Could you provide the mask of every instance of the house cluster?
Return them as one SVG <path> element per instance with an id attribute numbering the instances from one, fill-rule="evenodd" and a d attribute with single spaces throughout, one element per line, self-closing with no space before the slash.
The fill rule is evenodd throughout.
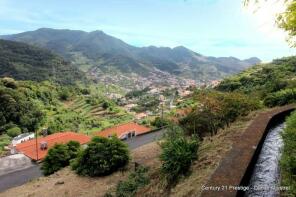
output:
<path id="1" fill-rule="evenodd" d="M 91 73 L 92 77 L 98 81 L 99 81 L 105 84 L 121 84 L 122 87 L 126 88 L 126 91 L 130 91 L 134 89 L 143 89 L 146 87 L 160 86 L 175 87 L 184 87 L 197 84 L 194 80 L 181 78 L 163 71 L 157 69 L 152 72 L 148 73 L 146 77 L 133 73 L 132 73 L 128 76 L 124 75 L 120 73 L 116 73 L 108 74 L 104 72 L 102 72 L 96 69 L 95 69 L 91 71 Z"/>
<path id="2" fill-rule="evenodd" d="M 33 138 L 35 137 L 33 133 L 22 134 L 18 136 L 12 140 L 11 151 L 12 154 L 21 153 L 32 159 L 34 161 L 40 161 L 44 159 L 47 154 L 49 148 L 53 147 L 56 144 L 64 144 L 70 141 L 78 141 L 81 145 L 86 146 L 89 141 L 90 143 L 91 137 L 81 133 L 77 133 L 68 131 L 69 132 L 62 132 L 56 133 L 43 137 Z M 134 122 L 130 122 L 128 123 L 122 124 L 103 130 L 104 131 L 95 132 L 93 136 L 110 137 L 116 135 L 120 140 L 125 140 L 140 135 L 150 132 L 151 130 L 150 128 L 138 124 Z"/>

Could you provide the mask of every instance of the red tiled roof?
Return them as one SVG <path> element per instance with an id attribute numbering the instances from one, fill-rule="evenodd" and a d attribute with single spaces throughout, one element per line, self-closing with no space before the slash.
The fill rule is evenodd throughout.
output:
<path id="1" fill-rule="evenodd" d="M 63 132 L 61 133 L 55 133 L 51 135 L 49 135 L 45 137 L 40 137 L 37 139 L 38 153 L 38 157 L 37 159 L 36 144 L 36 139 L 33 139 L 16 145 L 16 147 L 17 151 L 21 152 L 27 156 L 34 160 L 40 160 L 44 159 L 47 154 L 49 148 L 53 146 L 58 143 L 63 144 L 64 144 L 72 140 L 72 141 L 76 141 L 80 143 L 81 144 L 85 144 L 89 142 L 90 141 L 90 137 L 86 135 L 78 133 L 70 132 Z M 43 141 L 47 142 L 47 146 L 49 147 L 45 150 L 41 150 L 40 147 L 40 142 L 44 142 Z"/>
<path id="2" fill-rule="evenodd" d="M 131 131 L 135 131 L 137 135 L 148 132 L 151 130 L 149 127 L 146 127 L 133 122 L 128 122 L 130 123 L 127 123 L 115 126 L 115 127 L 108 128 L 102 131 L 96 132 L 95 135 L 103 137 L 107 137 L 114 134 L 119 138 L 120 138 L 125 134 Z"/>

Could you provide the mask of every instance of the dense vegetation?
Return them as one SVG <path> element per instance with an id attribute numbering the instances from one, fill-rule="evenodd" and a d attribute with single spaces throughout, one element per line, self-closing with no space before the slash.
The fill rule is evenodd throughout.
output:
<path id="1" fill-rule="evenodd" d="M 87 176 L 101 176 L 108 175 L 117 170 L 124 167 L 128 164 L 129 160 L 129 151 L 127 145 L 114 136 L 115 137 L 108 138 L 94 137 L 90 143 L 89 143 L 87 148 L 78 155 L 77 159 L 73 162 L 72 166 L 75 171 L 80 175 Z"/>
<path id="2" fill-rule="evenodd" d="M 296 88 L 288 88 L 281 90 L 274 93 L 269 94 L 264 100 L 264 104 L 269 107 L 285 105 L 291 103 L 295 103 L 296 101 Z"/>
<path id="3" fill-rule="evenodd" d="M 247 96 L 241 93 L 223 93 L 211 90 L 207 91 L 207 90 L 196 93 L 196 102 L 198 102 L 197 106 L 193 108 L 192 112 L 185 117 L 180 120 L 180 123 L 188 134 L 195 134 L 202 138 L 208 135 L 213 135 L 217 133 L 219 129 L 221 129 L 233 122 L 240 116 L 245 116 L 250 112 L 259 108 L 260 108 L 260 104 L 257 100 Z"/>
<path id="4" fill-rule="evenodd" d="M 47 130 L 47 134 L 69 130 L 72 131 L 89 133 L 94 131 L 98 131 L 104 128 L 132 120 L 132 116 L 122 109 L 113 101 L 104 95 L 105 89 L 99 84 L 89 84 L 87 87 L 83 85 L 62 85 L 49 81 L 36 82 L 32 81 L 17 81 L 11 78 L 0 78 L 0 154 L 2 154 L 4 147 L 10 143 L 11 138 L 21 133 L 40 131 L 44 128 Z M 120 91 L 115 88 L 114 91 Z"/>
<path id="5" fill-rule="evenodd" d="M 287 119 L 286 123 L 286 127 L 283 132 L 282 135 L 284 142 L 284 146 L 280 163 L 281 165 L 281 177 L 282 183 L 281 185 L 290 187 L 288 191 L 285 191 L 286 196 L 296 196 L 296 114 L 295 112 Z"/>
<path id="6" fill-rule="evenodd" d="M 34 101 L 34 97 L 41 97 L 44 99 L 42 94 L 42 90 L 32 93 L 34 92 L 27 88 L 25 84 L 19 83 L 10 78 L 5 78 L 0 81 L 0 133 L 7 132 L 12 137 L 13 137 L 20 132 L 17 131 L 21 130 L 25 132 L 28 131 L 32 132 L 36 130 L 40 125 L 44 119 L 44 114 L 41 109 L 40 105 Z"/>
<path id="7" fill-rule="evenodd" d="M 39 81 L 52 80 L 59 83 L 64 84 L 73 84 L 77 81 L 85 81 L 86 79 L 83 73 L 69 63 L 64 61 L 62 58 L 46 50 L 28 45 L 27 44 L 10 41 L 0 40 L 0 77 L 10 77 L 14 78 L 18 80 L 28 80 Z"/>
<path id="8" fill-rule="evenodd" d="M 44 175 L 49 175 L 69 165 L 71 160 L 77 157 L 78 153 L 80 150 L 80 146 L 79 142 L 74 141 L 70 141 L 66 144 L 57 144 L 50 148 L 47 155 L 43 161 L 41 169 Z"/>
<path id="9" fill-rule="evenodd" d="M 216 90 L 236 92 L 240 92 L 251 95 L 257 97 L 261 100 L 265 100 L 265 104 L 268 106 L 282 105 L 290 103 L 295 101 L 295 96 L 293 88 L 296 88 L 296 82 L 295 78 L 296 72 L 296 57 L 288 57 L 275 60 L 273 62 L 266 64 L 260 64 L 253 67 L 237 75 L 235 75 L 224 80 L 221 83 Z"/>

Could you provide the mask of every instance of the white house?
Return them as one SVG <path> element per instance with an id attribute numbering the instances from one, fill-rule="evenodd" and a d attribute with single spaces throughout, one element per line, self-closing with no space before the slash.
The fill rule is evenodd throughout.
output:
<path id="1" fill-rule="evenodd" d="M 20 143 L 27 141 L 34 138 L 35 136 L 35 134 L 33 133 L 25 133 L 21 134 L 13 138 L 12 143 L 13 146 L 15 146 Z"/>

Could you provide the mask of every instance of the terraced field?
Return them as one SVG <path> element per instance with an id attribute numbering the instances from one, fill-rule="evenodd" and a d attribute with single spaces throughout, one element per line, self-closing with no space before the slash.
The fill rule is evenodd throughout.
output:
<path id="1" fill-rule="evenodd" d="M 87 100 L 88 96 L 80 96 L 78 97 L 77 97 L 73 100 L 65 104 L 66 108 L 79 114 L 80 117 L 86 120 L 86 122 L 90 122 L 93 121 L 97 122 L 101 125 L 100 126 L 89 128 L 82 127 L 83 132 L 92 133 L 90 132 L 101 130 L 108 127 L 125 122 L 131 121 L 134 117 L 118 106 L 117 105 L 104 109 L 103 106 L 103 102 L 94 105 L 87 102 Z"/>

